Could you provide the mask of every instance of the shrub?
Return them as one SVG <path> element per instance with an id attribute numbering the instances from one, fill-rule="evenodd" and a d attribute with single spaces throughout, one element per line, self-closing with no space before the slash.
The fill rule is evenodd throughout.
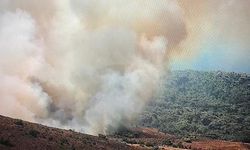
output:
<path id="1" fill-rule="evenodd" d="M 154 145 L 152 143 L 148 142 L 147 141 L 145 145 L 148 147 L 153 147 Z"/>
<path id="2" fill-rule="evenodd" d="M 133 144 L 137 144 L 137 141 L 132 139 L 128 141 L 128 143 Z"/>
<path id="3" fill-rule="evenodd" d="M 127 138 L 123 138 L 122 140 L 127 143 L 128 143 L 128 139 Z"/>
<path id="4" fill-rule="evenodd" d="M 23 126 L 23 121 L 19 119 L 14 122 L 16 125 Z"/>
<path id="5" fill-rule="evenodd" d="M 183 148 L 183 146 L 181 142 L 180 141 L 177 145 L 178 148 Z"/>
<path id="6" fill-rule="evenodd" d="M 158 150 L 161 149 L 157 146 L 154 146 L 153 149 L 154 150 Z"/>
<path id="7" fill-rule="evenodd" d="M 172 147 L 177 148 L 179 147 L 175 144 L 173 144 Z"/>
<path id="8" fill-rule="evenodd" d="M 192 142 L 191 138 L 184 138 L 184 141 L 188 143 L 192 143 Z"/>
<path id="9" fill-rule="evenodd" d="M 102 134 L 98 134 L 98 138 L 99 137 L 102 139 L 107 140 L 107 137 L 106 136 Z"/>
<path id="10" fill-rule="evenodd" d="M 67 139 L 63 138 L 62 140 L 61 138 L 61 145 L 67 144 L 68 146 L 69 143 Z"/>
<path id="11" fill-rule="evenodd" d="M 168 139 L 164 141 L 163 140 L 162 144 L 170 146 L 173 145 L 172 141 Z"/>
<path id="12" fill-rule="evenodd" d="M 11 147 L 15 146 L 7 139 L 5 139 L 1 138 L 0 140 L 0 144 L 10 147 Z"/>
<path id="13" fill-rule="evenodd" d="M 40 132 L 36 130 L 33 129 L 29 131 L 29 135 L 30 135 L 35 138 L 40 134 Z"/>
<path id="14" fill-rule="evenodd" d="M 144 142 L 143 141 L 139 141 L 138 144 L 143 145 L 144 145 Z"/>
<path id="15" fill-rule="evenodd" d="M 74 129 L 69 129 L 69 131 L 74 132 L 75 132 Z"/>

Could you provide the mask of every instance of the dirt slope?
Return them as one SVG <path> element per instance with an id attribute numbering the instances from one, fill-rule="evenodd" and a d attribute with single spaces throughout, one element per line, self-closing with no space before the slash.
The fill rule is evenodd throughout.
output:
<path id="1" fill-rule="evenodd" d="M 157 129 L 151 128 L 146 128 L 138 127 L 140 128 L 135 128 L 124 130 L 116 135 L 114 135 L 115 139 L 119 139 L 134 146 L 139 146 L 153 149 L 172 150 L 188 149 L 197 150 L 249 150 L 250 148 L 250 143 L 234 142 L 219 140 L 204 139 L 196 140 L 191 140 L 187 138 L 178 138 L 175 136 L 167 134 L 161 132 Z"/>
<path id="2" fill-rule="evenodd" d="M 104 136 L 96 137 L 98 136 L 93 136 L 75 132 L 70 130 L 64 130 L 55 128 L 47 127 L 42 125 L 19 120 L 15 119 L 7 118 L 9 117 L 0 116 L 0 150 L 8 149 L 15 150 L 15 149 L 22 150 L 37 149 L 35 150 L 44 149 L 51 149 L 55 150 L 70 149 L 72 150 L 77 149 L 99 150 L 97 149 L 119 149 L 123 150 L 131 149 L 131 147 L 123 143 L 121 143 L 108 139 Z"/>
<path id="3" fill-rule="evenodd" d="M 137 128 L 127 129 L 121 133 L 118 133 L 114 135 L 106 136 L 102 135 L 96 136 L 89 135 L 72 131 L 73 130 L 66 130 L 44 126 L 42 125 L 2 116 L 0 114 L 0 150 L 31 150 L 29 149 L 36 150 L 86 150 L 113 150 L 111 149 L 118 150 L 146 150 L 150 149 L 159 150 L 159 149 L 166 150 L 179 150 L 183 149 L 204 150 L 246 150 L 250 149 L 250 144 L 238 142 L 234 142 L 214 140 L 190 141 L 185 141 L 184 139 L 180 139 L 172 135 L 167 134 L 160 132 L 156 129 L 150 128 Z"/>

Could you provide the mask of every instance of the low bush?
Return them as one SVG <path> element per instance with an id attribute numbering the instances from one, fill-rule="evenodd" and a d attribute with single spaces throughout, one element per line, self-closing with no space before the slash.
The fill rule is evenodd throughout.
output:
<path id="1" fill-rule="evenodd" d="M 30 135 L 35 138 L 39 136 L 38 135 L 41 133 L 38 131 L 33 129 L 29 131 L 29 135 Z"/>
<path id="2" fill-rule="evenodd" d="M 69 143 L 67 139 L 66 138 L 62 138 L 64 139 L 61 139 L 61 145 L 65 145 L 63 144 L 69 145 Z"/>
<path id="3" fill-rule="evenodd" d="M 154 146 L 153 143 L 148 142 L 147 141 L 145 145 L 148 147 L 153 147 Z"/>
<path id="4" fill-rule="evenodd" d="M 23 126 L 23 121 L 19 119 L 14 122 L 16 125 Z"/>
<path id="5" fill-rule="evenodd" d="M 7 139 L 5 139 L 1 138 L 0 140 L 0 144 L 10 147 L 11 147 L 15 146 Z"/>
<path id="6" fill-rule="evenodd" d="M 172 141 L 168 139 L 166 140 L 165 140 L 161 143 L 164 145 L 168 145 L 169 146 L 173 145 Z"/>

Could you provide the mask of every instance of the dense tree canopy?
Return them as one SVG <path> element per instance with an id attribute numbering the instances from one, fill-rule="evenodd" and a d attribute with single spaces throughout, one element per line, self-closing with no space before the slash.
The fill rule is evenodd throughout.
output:
<path id="1" fill-rule="evenodd" d="M 221 71 L 213 72 L 205 72 L 193 71 L 187 70 L 189 71 L 174 71 L 163 77 L 160 86 L 159 92 L 152 102 L 147 106 L 144 112 L 140 115 L 138 124 L 144 126 L 157 128 L 164 132 L 181 136 L 200 137 L 207 137 L 217 139 L 235 140 L 240 141 L 250 142 L 250 75 L 231 72 L 232 73 L 219 72 Z"/>

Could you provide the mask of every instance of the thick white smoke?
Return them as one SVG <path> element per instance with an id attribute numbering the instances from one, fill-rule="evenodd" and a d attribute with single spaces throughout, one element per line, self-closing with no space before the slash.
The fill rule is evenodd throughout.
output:
<path id="1" fill-rule="evenodd" d="M 25 0 L 1 0 L 0 5 L 0 91 L 1 100 L 0 110 L 1 114 L 60 127 L 73 128 L 80 131 L 92 134 L 105 133 L 109 127 L 115 128 L 120 124 L 130 120 L 139 113 L 146 103 L 151 97 L 156 87 L 160 74 L 173 50 L 186 36 L 186 31 L 183 16 L 177 2 L 173 0 L 108 0 L 104 1 L 98 0 L 47 0 L 43 1 Z"/>

